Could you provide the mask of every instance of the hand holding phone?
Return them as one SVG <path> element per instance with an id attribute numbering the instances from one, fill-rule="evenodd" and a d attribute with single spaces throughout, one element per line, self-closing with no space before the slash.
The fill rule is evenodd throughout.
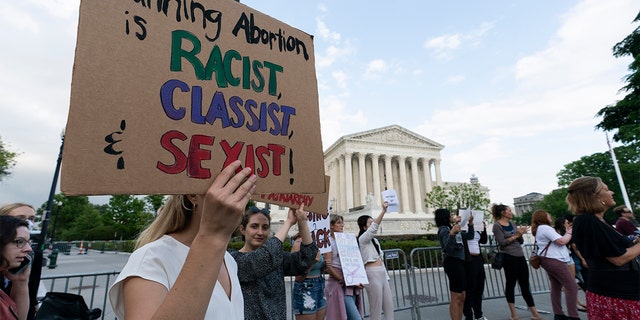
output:
<path id="1" fill-rule="evenodd" d="M 16 275 L 22 273 L 32 262 L 32 257 L 29 255 L 27 255 L 23 260 L 20 265 L 20 266 L 13 268 L 12 268 L 8 270 L 10 274 Z"/>

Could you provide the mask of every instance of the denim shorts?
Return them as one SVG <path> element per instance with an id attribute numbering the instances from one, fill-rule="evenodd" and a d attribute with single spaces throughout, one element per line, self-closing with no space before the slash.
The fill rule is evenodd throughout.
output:
<path id="1" fill-rule="evenodd" d="M 324 277 L 320 276 L 315 278 L 307 278 L 302 282 L 294 282 L 294 285 L 292 295 L 292 307 L 294 314 L 311 314 L 315 313 L 319 310 L 326 308 L 327 302 L 324 295 L 325 283 Z"/>

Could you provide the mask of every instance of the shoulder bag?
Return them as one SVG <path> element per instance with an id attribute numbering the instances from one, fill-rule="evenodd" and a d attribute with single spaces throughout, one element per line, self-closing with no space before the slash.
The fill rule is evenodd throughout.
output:
<path id="1" fill-rule="evenodd" d="M 539 269 L 539 268 L 541 264 L 541 256 L 536 253 L 537 244 L 537 240 L 536 243 L 529 259 L 529 264 L 535 269 Z M 546 257 L 546 254 L 549 247 L 551 243 L 551 241 L 550 241 L 541 252 L 542 257 Z"/>

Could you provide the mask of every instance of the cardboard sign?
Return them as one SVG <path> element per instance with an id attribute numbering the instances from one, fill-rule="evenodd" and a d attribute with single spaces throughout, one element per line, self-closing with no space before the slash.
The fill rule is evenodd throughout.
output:
<path id="1" fill-rule="evenodd" d="M 355 235 L 347 233 L 340 233 L 334 232 L 337 248 L 340 255 L 340 260 L 346 285 L 349 286 L 361 284 L 368 284 L 368 280 L 357 241 L 357 240 Z"/>
<path id="2" fill-rule="evenodd" d="M 298 208 L 300 205 L 304 205 L 305 210 L 319 214 L 328 215 L 328 209 L 326 205 L 329 197 L 329 190 L 330 176 L 325 176 L 325 191 L 322 193 L 309 194 L 289 193 L 274 193 L 253 195 L 251 200 L 292 208 Z"/>
<path id="3" fill-rule="evenodd" d="M 68 195 L 121 194 L 174 194 L 203 193 L 222 169 L 237 158 L 258 175 L 257 193 L 324 193 L 324 172 L 313 42 L 312 36 L 235 1 L 120 1 L 82 0 L 80 8 L 78 34 L 62 165 L 61 190 Z"/>
<path id="4" fill-rule="evenodd" d="M 388 202 L 387 212 L 399 212 L 399 202 L 396 191 L 392 189 L 388 189 L 390 190 L 385 190 L 381 192 L 382 200 L 384 202 Z"/>
<path id="5" fill-rule="evenodd" d="M 312 239 L 315 241 L 321 253 L 331 252 L 331 245 L 329 240 L 330 232 L 330 216 L 328 213 L 322 214 L 317 214 L 312 212 L 308 212 L 307 219 L 308 217 L 308 224 Z"/>

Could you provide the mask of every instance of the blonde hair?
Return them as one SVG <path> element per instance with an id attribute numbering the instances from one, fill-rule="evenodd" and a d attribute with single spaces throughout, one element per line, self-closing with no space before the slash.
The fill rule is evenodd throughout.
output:
<path id="1" fill-rule="evenodd" d="M 193 210 L 194 206 L 186 195 L 174 195 L 169 197 L 167 201 L 158 211 L 156 217 L 146 229 L 141 232 L 136 241 L 135 250 L 162 237 L 163 235 L 180 231 L 187 227 L 191 220 L 193 215 Z"/>
<path id="2" fill-rule="evenodd" d="M 604 202 L 598 199 L 597 194 L 605 187 L 603 182 L 600 177 L 583 176 L 572 181 L 568 188 L 568 193 L 565 200 L 569 207 L 570 211 L 577 215 L 587 213 L 594 214 L 606 211 L 608 207 Z"/>
<path id="3" fill-rule="evenodd" d="M 32 205 L 24 203 L 16 202 L 17 203 L 13 203 L 5 205 L 1 207 L 0 208 L 0 216 L 5 215 L 10 215 L 10 212 L 17 208 L 22 207 L 28 207 L 36 211 L 34 207 Z"/>

